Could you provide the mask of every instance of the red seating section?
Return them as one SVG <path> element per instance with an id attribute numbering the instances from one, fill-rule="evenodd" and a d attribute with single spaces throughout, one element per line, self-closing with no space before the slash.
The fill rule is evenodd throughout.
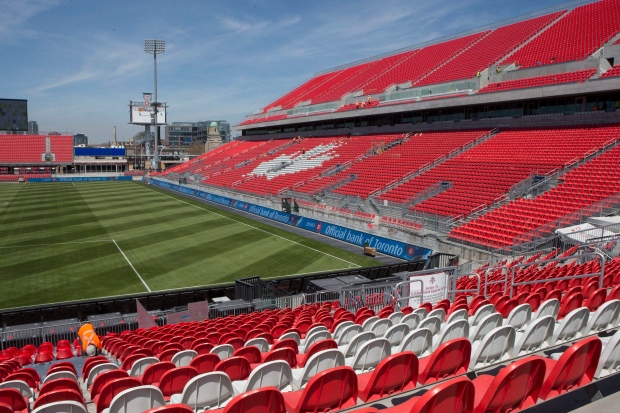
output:
<path id="1" fill-rule="evenodd" d="M 43 135 L 0 135 L 0 164 L 23 164 L 34 165 L 45 164 L 45 160 L 41 159 L 46 150 L 46 142 L 47 136 Z M 49 135 L 50 143 L 50 150 L 55 156 L 54 163 L 71 163 L 73 160 L 73 137 L 61 135 Z"/>
<path id="2" fill-rule="evenodd" d="M 596 73 L 596 69 L 588 69 L 586 70 L 556 74 L 552 75 L 534 77 L 496 83 L 492 83 L 487 86 L 480 89 L 477 93 L 489 93 L 510 90 L 537 87 L 565 83 L 580 83 L 584 82 Z"/>
<path id="3" fill-rule="evenodd" d="M 613 68 L 612 68 L 600 76 L 599 78 L 615 77 L 620 76 L 620 65 L 614 65 Z"/>
<path id="4" fill-rule="evenodd" d="M 561 62 L 585 59 L 616 35 L 620 31 L 620 27 L 617 23 L 620 19 L 620 8 L 617 0 L 603 0 L 598 2 L 584 5 L 576 8 L 567 14 L 537 37 L 503 61 L 502 64 L 516 63 L 520 67 L 532 67 L 540 64 L 544 65 Z"/>

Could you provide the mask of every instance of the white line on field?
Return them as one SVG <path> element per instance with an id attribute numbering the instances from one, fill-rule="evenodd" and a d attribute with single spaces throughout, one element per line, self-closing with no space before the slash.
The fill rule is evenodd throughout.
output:
<path id="1" fill-rule="evenodd" d="M 197 208 L 214 214 L 229 220 L 236 222 L 240 224 L 282 239 L 309 249 L 331 257 L 338 260 L 342 261 L 354 266 L 354 268 L 362 267 L 359 265 L 354 263 L 335 256 L 313 248 L 300 243 L 278 235 L 270 232 L 242 222 L 218 213 L 206 210 L 206 209 L 171 196 L 157 191 L 149 187 L 144 187 L 152 191 L 160 193 L 162 195 Z M 197 197 L 191 196 L 200 199 L 202 199 Z"/>
<path id="2" fill-rule="evenodd" d="M 144 280 L 140 275 L 127 257 L 119 246 L 113 238 L 112 241 L 116 246 L 127 262 L 133 270 L 145 287 L 148 291 L 149 292 L 151 292 L 151 290 L 148 286 Z"/>
<path id="3" fill-rule="evenodd" d="M 17 246 L 0 246 L 0 249 L 19 248 L 28 248 L 32 247 L 49 246 L 63 245 L 78 244 L 89 243 L 110 242 L 114 240 L 91 240 L 75 242 L 56 243 L 40 244 L 23 245 Z"/>
<path id="4" fill-rule="evenodd" d="M 74 187 L 75 187 L 75 185 L 73 181 L 71 182 Z"/>

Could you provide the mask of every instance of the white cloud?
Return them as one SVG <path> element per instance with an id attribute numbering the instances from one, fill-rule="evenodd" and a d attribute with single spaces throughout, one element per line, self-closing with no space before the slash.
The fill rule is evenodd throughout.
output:
<path id="1" fill-rule="evenodd" d="M 36 29 L 23 27 L 29 20 L 35 16 L 59 5 L 61 0 L 22 0 L 18 1 L 12 0 L 0 0 L 0 43 L 12 43 L 25 37 L 33 37 L 40 33 Z"/>

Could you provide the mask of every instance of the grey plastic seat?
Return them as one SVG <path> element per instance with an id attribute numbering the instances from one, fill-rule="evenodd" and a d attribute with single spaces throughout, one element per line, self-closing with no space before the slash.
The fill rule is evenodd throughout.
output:
<path id="1" fill-rule="evenodd" d="M 558 315 L 560 307 L 560 302 L 556 299 L 550 299 L 541 303 L 538 309 L 532 317 L 534 319 L 543 317 L 547 315 L 552 315 L 556 320 Z"/>
<path id="2" fill-rule="evenodd" d="M 409 314 L 413 314 L 417 315 L 417 316 L 420 321 L 424 319 L 428 316 L 428 311 L 424 308 L 417 308 L 411 313 Z"/>
<path id="3" fill-rule="evenodd" d="M 511 326 L 500 326 L 485 335 L 481 341 L 472 347 L 472 355 L 470 361 L 469 369 L 471 370 L 480 368 L 510 359 L 512 356 L 515 340 L 515 329 Z"/>
<path id="4" fill-rule="evenodd" d="M 384 336 L 390 343 L 390 345 L 394 348 L 400 345 L 405 336 L 411 331 L 408 326 L 404 324 L 396 324 L 389 328 L 386 332 Z"/>
<path id="5" fill-rule="evenodd" d="M 601 378 L 620 371 L 620 329 L 611 337 L 600 338 L 603 343 L 603 347 L 597 368 L 594 377 L 597 378 Z"/>
<path id="6" fill-rule="evenodd" d="M 364 343 L 359 347 L 354 356 L 345 360 L 345 364 L 351 367 L 359 374 L 367 372 L 374 369 L 383 359 L 391 355 L 391 347 L 389 341 L 384 338 L 375 338 Z"/>
<path id="7" fill-rule="evenodd" d="M 370 317 L 363 322 L 361 326 L 364 331 L 370 331 L 371 326 L 378 320 L 379 320 L 379 317 L 377 316 L 373 316 L 371 317 Z"/>
<path id="8" fill-rule="evenodd" d="M 444 324 L 444 326 L 452 322 L 459 320 L 467 320 L 469 319 L 467 310 L 463 309 L 455 311 L 453 313 L 449 315 Z"/>
<path id="9" fill-rule="evenodd" d="M 261 352 L 268 352 L 269 350 L 269 345 L 266 339 L 262 338 L 255 338 L 248 340 L 244 345 L 245 347 L 254 346 L 258 348 Z"/>
<path id="10" fill-rule="evenodd" d="M 418 358 L 429 356 L 432 345 L 432 337 L 433 335 L 431 330 L 427 328 L 422 328 L 412 331 L 404 337 L 400 346 L 397 352 L 410 351 L 414 352 Z"/>
<path id="11" fill-rule="evenodd" d="M 277 340 L 280 341 L 281 341 L 285 339 L 293 339 L 297 342 L 298 346 L 301 345 L 301 340 L 299 334 L 296 332 L 289 332 L 284 334 Z"/>
<path id="12" fill-rule="evenodd" d="M 406 315 L 399 311 L 395 311 L 395 312 L 389 315 L 388 318 L 392 323 L 394 325 L 399 324 L 404 316 Z"/>
<path id="13" fill-rule="evenodd" d="M 234 352 L 234 348 L 229 344 L 222 344 L 217 346 L 216 346 L 212 349 L 211 349 L 210 353 L 218 355 L 218 357 L 222 360 L 226 359 L 231 357 Z"/>
<path id="14" fill-rule="evenodd" d="M 532 310 L 530 305 L 526 303 L 518 305 L 510 312 L 508 316 L 504 321 L 504 325 L 512 325 L 517 331 L 525 329 L 530 321 L 531 320 Z"/>
<path id="15" fill-rule="evenodd" d="M 438 317 L 441 321 L 443 324 L 443 322 L 446 318 L 446 314 L 445 310 L 442 309 L 444 308 L 438 308 L 429 312 L 426 318 L 434 317 Z"/>
<path id="16" fill-rule="evenodd" d="M 337 341 L 340 337 L 342 333 L 347 327 L 355 325 L 356 324 L 352 321 L 345 321 L 336 326 L 336 327 L 332 335 L 333 339 Z"/>
<path id="17" fill-rule="evenodd" d="M 433 339 L 433 349 L 435 349 L 440 345 L 446 342 L 454 339 L 463 337 L 468 338 L 469 334 L 469 324 L 467 320 L 463 319 L 460 319 L 452 322 L 440 331 Z"/>
<path id="18" fill-rule="evenodd" d="M 27 400 L 32 401 L 33 396 L 33 392 L 27 383 L 21 380 L 12 380 L 0 383 L 0 388 L 12 388 L 20 391 L 23 397 Z"/>
<path id="19" fill-rule="evenodd" d="M 224 407 L 231 400 L 234 395 L 234 390 L 230 378 L 224 372 L 209 372 L 197 376 L 189 380 L 185 386 L 181 394 L 172 394 L 170 401 L 173 404 L 182 403 L 187 405 L 196 411 L 204 409 L 216 409 Z"/>
<path id="20" fill-rule="evenodd" d="M 478 324 L 474 326 L 470 325 L 470 330 L 472 330 L 470 334 L 469 339 L 472 344 L 479 341 L 487 334 L 492 330 L 502 325 L 503 321 L 503 316 L 499 313 L 495 312 L 488 315 L 478 322 Z"/>
<path id="21" fill-rule="evenodd" d="M 111 402 L 109 408 L 103 411 L 107 413 L 128 413 L 143 412 L 153 408 L 165 406 L 166 404 L 164 397 L 160 389 L 151 385 L 146 385 L 128 389 L 121 392 L 116 395 Z"/>
<path id="22" fill-rule="evenodd" d="M 356 324 L 351 325 L 346 327 L 342 332 L 340 336 L 337 341 L 338 346 L 344 346 L 348 344 L 355 336 L 363 332 L 362 327 Z"/>
<path id="23" fill-rule="evenodd" d="M 305 339 L 301 339 L 301 344 L 304 345 L 306 339 L 315 333 L 320 331 L 324 331 L 328 332 L 328 328 L 323 325 L 318 325 L 313 327 L 306 332 Z"/>
<path id="24" fill-rule="evenodd" d="M 305 340 L 301 341 L 305 343 L 299 347 L 299 353 L 301 354 L 305 353 L 306 349 L 308 349 L 316 342 L 325 339 L 331 339 L 332 337 L 331 333 L 325 329 L 326 330 L 316 330 L 310 335 L 307 336 Z"/>
<path id="25" fill-rule="evenodd" d="M 91 369 L 87 378 L 86 383 L 86 387 L 89 388 L 92 383 L 97 375 L 105 371 L 118 369 L 117 365 L 113 363 L 103 363 L 98 365 L 97 365 Z"/>
<path id="26" fill-rule="evenodd" d="M 177 367 L 188 366 L 193 358 L 194 358 L 199 354 L 193 350 L 183 350 L 174 354 L 171 360 Z"/>
<path id="27" fill-rule="evenodd" d="M 433 335 L 437 334 L 440 331 L 441 327 L 441 319 L 438 317 L 434 316 L 432 317 L 428 317 L 421 321 L 419 325 L 418 324 L 418 329 L 422 328 L 426 328 L 430 329 Z"/>
<path id="28" fill-rule="evenodd" d="M 522 356 L 532 352 L 538 351 L 552 345 L 552 338 L 555 325 L 555 319 L 549 315 L 533 320 L 523 332 L 516 332 L 515 340 L 516 342 L 513 352 L 514 357 Z"/>
<path id="29" fill-rule="evenodd" d="M 32 411 L 32 413 L 87 413 L 86 408 L 81 403 L 74 401 L 60 401 L 43 405 Z"/>
<path id="30" fill-rule="evenodd" d="M 620 300 L 611 300 L 604 303 L 593 313 L 590 313 L 588 322 L 583 332 L 584 335 L 590 335 L 608 329 L 616 327 L 616 321 L 620 312 Z"/>
<path id="31" fill-rule="evenodd" d="M 293 379 L 291 367 L 285 360 L 276 360 L 261 364 L 252 371 L 247 379 L 232 382 L 235 394 L 239 394 L 260 388 L 269 386 L 273 386 L 277 388 L 281 391 L 290 391 L 293 389 L 292 385 Z"/>
<path id="32" fill-rule="evenodd" d="M 580 307 L 570 312 L 563 320 L 556 324 L 553 336 L 551 340 L 554 346 L 583 336 L 582 332 L 585 328 L 589 317 L 589 312 L 587 307 Z"/>
<path id="33" fill-rule="evenodd" d="M 470 325 L 472 328 L 476 326 L 486 317 L 491 314 L 496 313 L 496 307 L 492 304 L 487 304 L 482 306 L 477 310 L 473 316 L 469 318 Z"/>
<path id="34" fill-rule="evenodd" d="M 388 319 L 379 319 L 379 320 L 375 322 L 371 325 L 370 330 L 371 331 L 378 337 L 383 337 L 389 328 L 392 327 L 392 322 Z"/>
<path id="35" fill-rule="evenodd" d="M 375 334 L 369 331 L 361 332 L 351 339 L 351 341 L 347 345 L 343 346 L 338 346 L 338 349 L 343 352 L 345 358 L 352 357 L 356 353 L 358 348 L 364 343 L 375 338 L 376 338 Z"/>
<path id="36" fill-rule="evenodd" d="M 69 378 L 74 380 L 78 383 L 78 379 L 77 377 L 73 372 L 67 371 L 57 371 L 59 372 L 54 372 L 45 376 L 46 377 L 42 380 L 41 384 L 43 384 L 49 381 L 61 378 Z"/>
<path id="37" fill-rule="evenodd" d="M 340 367 L 345 365 L 345 359 L 343 353 L 336 349 L 330 349 L 318 352 L 310 357 L 305 366 L 301 368 L 292 369 L 292 385 L 294 390 L 302 389 L 308 382 L 314 376 L 322 371 L 336 367 Z"/>
<path id="38" fill-rule="evenodd" d="M 159 359 L 156 357 L 145 357 L 135 361 L 132 366 L 128 374 L 133 377 L 139 376 L 143 374 L 145 369 L 150 365 L 159 362 Z"/>
<path id="39" fill-rule="evenodd" d="M 419 314 L 412 313 L 407 315 L 406 315 L 401 319 L 400 323 L 408 326 L 410 330 L 415 330 L 418 326 L 421 320 Z"/>

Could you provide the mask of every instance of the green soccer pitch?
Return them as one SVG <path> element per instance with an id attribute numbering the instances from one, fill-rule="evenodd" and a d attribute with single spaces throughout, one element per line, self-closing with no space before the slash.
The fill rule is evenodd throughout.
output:
<path id="1" fill-rule="evenodd" d="M 232 282 L 236 278 L 258 275 L 264 278 L 377 265 L 376 261 L 191 200 L 140 183 L 128 182 L 109 182 L 79 183 L 60 183 L 0 184 L 0 309 L 32 305 Z"/>

